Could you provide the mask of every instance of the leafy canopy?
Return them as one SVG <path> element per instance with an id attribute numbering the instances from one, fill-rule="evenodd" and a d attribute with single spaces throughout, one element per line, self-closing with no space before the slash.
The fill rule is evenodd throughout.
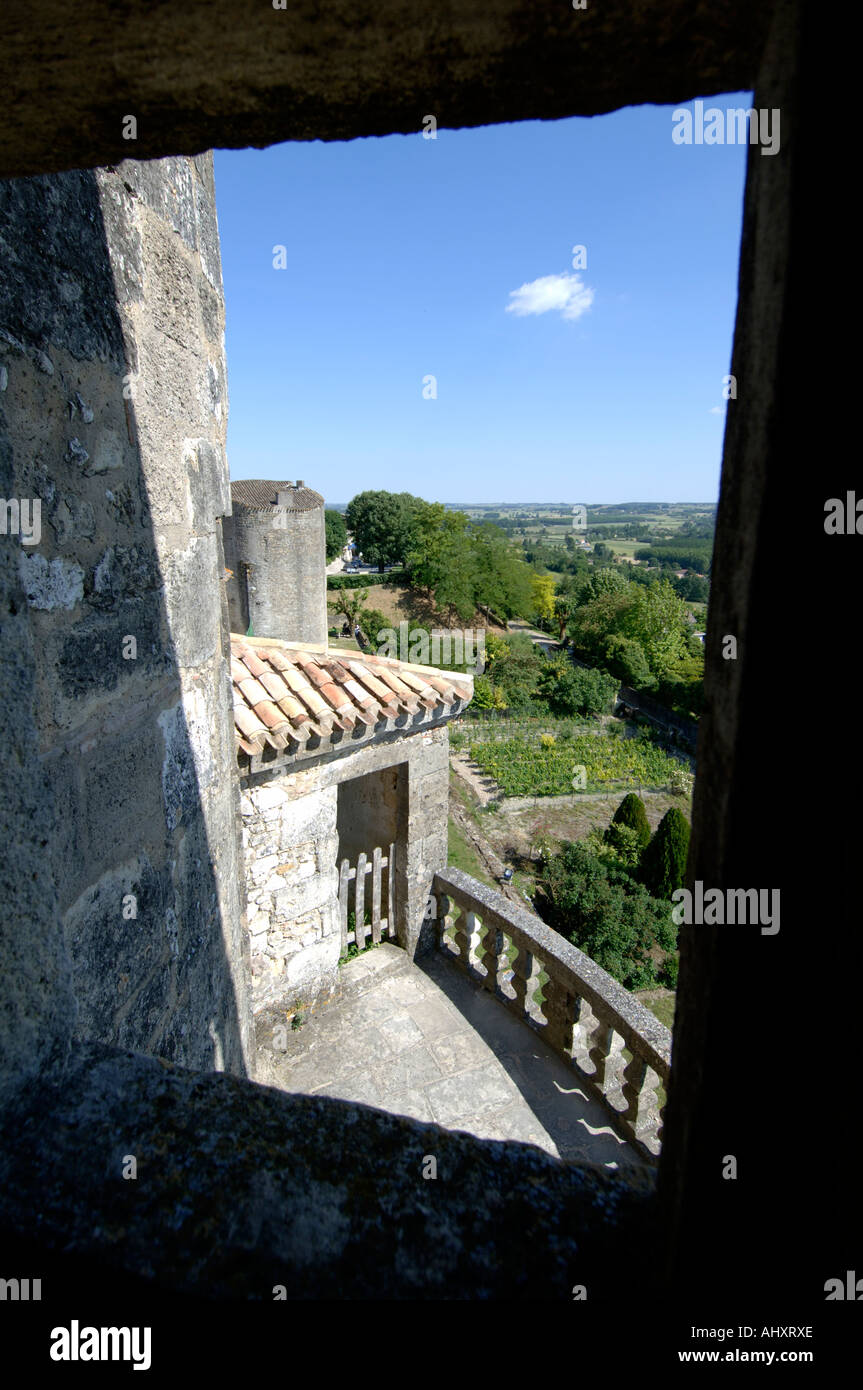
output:
<path id="1" fill-rule="evenodd" d="M 326 558 L 328 563 L 335 559 L 341 552 L 347 542 L 347 529 L 344 517 L 338 512 L 334 510 L 325 510 L 325 536 Z"/>

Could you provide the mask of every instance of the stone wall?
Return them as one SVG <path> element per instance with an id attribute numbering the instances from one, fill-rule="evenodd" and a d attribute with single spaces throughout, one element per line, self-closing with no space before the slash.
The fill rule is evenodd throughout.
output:
<path id="1" fill-rule="evenodd" d="M 339 862 L 346 857 L 353 866 L 360 852 L 368 852 L 370 847 L 379 846 L 385 854 L 389 845 L 398 839 L 400 818 L 404 816 L 404 800 L 407 789 L 402 767 L 396 765 L 344 781 L 339 785 L 337 825 Z"/>
<path id="2" fill-rule="evenodd" d="M 34 23 L 31 0 L 4 0 L 0 71 L 6 103 L 0 130 L 0 172 L 17 175 L 112 162 L 129 156 L 131 143 L 140 158 L 296 140 L 338 140 L 400 132 L 419 135 L 427 112 L 448 128 L 594 114 L 641 103 L 678 104 L 694 97 L 752 88 L 771 8 L 748 0 L 663 0 L 662 4 L 609 0 L 577 9 L 562 0 L 450 0 L 431 8 L 409 0 L 333 0 L 327 5 L 249 0 L 210 0 L 206 8 L 170 5 L 128 13 L 108 0 L 77 0 L 72 26 L 65 0 L 42 0 Z M 136 114 L 134 137 L 122 113 Z M 38 69 L 41 81 L 27 80 Z"/>
<path id="3" fill-rule="evenodd" d="M 219 518 L 230 506 L 224 443 L 227 407 L 223 339 L 224 313 L 211 158 L 203 155 L 0 184 L 4 277 L 0 303 L 2 496 L 39 502 L 42 534 L 32 546 L 4 536 L 3 706 L 31 722 L 27 762 L 37 768 L 6 844 L 10 878 L 38 882 L 38 889 L 16 890 L 20 917 L 9 922 L 23 986 L 16 1027 L 27 1037 L 43 1009 L 70 1033 L 164 1056 L 193 1067 L 246 1070 L 249 1027 L 239 843 L 238 782 L 225 772 L 233 766 Z M 38 924 L 47 913 L 57 923 L 44 942 Z"/>
<path id="4" fill-rule="evenodd" d="M 336 814 L 337 786 L 322 787 L 306 772 L 276 778 L 264 785 L 242 790 L 243 835 L 248 899 L 253 998 L 255 1010 L 275 1001 L 309 1001 L 329 996 L 336 986 L 340 941 L 339 931 Z"/>
<path id="5" fill-rule="evenodd" d="M 248 508 L 235 500 L 232 515 L 224 521 L 225 564 L 234 572 L 229 583 L 232 630 L 244 634 L 250 629 L 254 636 L 297 642 L 327 644 L 325 517 L 323 505 L 297 510 L 273 507 L 268 510 Z"/>
<path id="6" fill-rule="evenodd" d="M 447 866 L 448 736 L 445 724 L 410 735 L 396 734 L 358 749 L 307 762 L 299 767 L 245 778 L 242 791 L 243 834 L 249 914 L 253 1011 L 269 1006 L 312 1005 L 329 997 L 337 987 L 340 940 L 337 863 L 344 848 L 352 863 L 361 848 L 369 854 L 379 843 L 382 826 L 397 839 L 394 891 L 398 943 L 414 955 L 434 945 L 431 925 L 422 928 L 434 873 Z"/>
<path id="7" fill-rule="evenodd" d="M 145 1305 L 148 1283 L 132 1284 L 130 1272 L 143 1273 L 168 1294 L 177 1333 L 197 1349 L 215 1345 L 224 1359 L 225 1340 L 214 1333 L 217 1322 L 234 1327 L 243 1310 L 237 1300 L 264 1305 L 250 1330 L 275 1356 L 286 1349 L 286 1319 L 273 1316 L 273 1289 L 283 1285 L 289 1300 L 345 1300 L 548 1299 L 566 1305 L 577 1278 L 589 1285 L 591 1319 L 606 1300 L 620 1319 L 622 1269 L 642 1311 L 654 1289 L 659 1232 L 652 1219 L 652 1176 L 630 1167 L 624 1172 L 563 1162 L 526 1143 L 491 1141 L 340 1100 L 288 1094 L 227 1076 L 205 1076 L 95 1044 L 79 1044 L 64 1071 L 47 1069 L 6 1114 L 17 1143 L 0 1151 L 0 1227 L 13 1260 L 3 1268 L 38 1271 L 59 1323 L 78 1313 L 82 1284 L 89 1299 L 94 1273 L 87 1256 L 104 1261 L 97 1320 L 126 1322 Z M 140 1167 L 136 1183 L 120 1178 L 131 1118 Z M 20 1308 L 3 1326 L 12 1343 L 26 1313 Z M 435 1155 L 440 1181 L 423 1180 L 427 1155 Z M 215 1301 L 190 1307 L 178 1302 L 182 1291 Z M 25 1320 L 21 1348 L 33 1344 L 32 1324 Z M 668 1308 L 652 1310 L 651 1326 L 659 1325 Z M 153 1352 L 167 1343 L 153 1331 Z"/>

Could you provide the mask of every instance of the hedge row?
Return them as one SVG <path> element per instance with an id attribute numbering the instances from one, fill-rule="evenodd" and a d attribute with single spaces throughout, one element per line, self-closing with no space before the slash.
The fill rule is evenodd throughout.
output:
<path id="1" fill-rule="evenodd" d="M 347 588 L 369 587 L 392 581 L 399 584 L 408 582 L 408 575 L 406 570 L 393 570 L 382 574 L 371 574 L 367 573 L 347 574 L 340 573 L 327 576 L 327 588 L 332 591 Z"/>

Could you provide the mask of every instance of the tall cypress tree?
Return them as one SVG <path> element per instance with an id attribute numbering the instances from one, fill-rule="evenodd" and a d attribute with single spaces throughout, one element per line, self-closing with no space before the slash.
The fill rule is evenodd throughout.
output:
<path id="1" fill-rule="evenodd" d="M 638 794 L 630 792 L 624 797 L 614 814 L 611 825 L 622 824 L 628 826 L 636 831 L 642 851 L 647 845 L 651 836 L 650 828 L 644 804 Z"/>
<path id="2" fill-rule="evenodd" d="M 689 824 L 678 808 L 672 807 L 665 814 L 642 856 L 641 863 L 641 876 L 644 884 L 652 896 L 668 900 L 673 892 L 684 885 L 690 830 Z"/>

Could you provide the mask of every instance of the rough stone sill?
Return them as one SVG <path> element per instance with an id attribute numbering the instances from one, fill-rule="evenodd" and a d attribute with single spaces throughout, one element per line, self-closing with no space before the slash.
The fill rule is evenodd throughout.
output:
<path id="1" fill-rule="evenodd" d="M 483 1140 L 347 1102 L 284 1093 L 224 1074 L 198 1074 L 164 1061 L 94 1043 L 74 1044 L 65 1063 L 23 1086 L 5 1108 L 0 1159 L 0 1228 L 49 1250 L 90 1257 L 126 1275 L 141 1275 L 159 1287 L 211 1297 L 270 1301 L 274 1285 L 285 1284 L 288 1298 L 545 1298 L 569 1300 L 572 1283 L 589 1278 L 591 1299 L 619 1302 L 621 1269 L 636 1288 L 646 1279 L 657 1248 L 653 1175 L 564 1163 L 527 1144 Z M 137 1179 L 122 1178 L 126 1154 L 137 1157 Z M 423 1179 L 424 1159 L 430 1154 L 437 1162 L 437 1180 Z"/>

